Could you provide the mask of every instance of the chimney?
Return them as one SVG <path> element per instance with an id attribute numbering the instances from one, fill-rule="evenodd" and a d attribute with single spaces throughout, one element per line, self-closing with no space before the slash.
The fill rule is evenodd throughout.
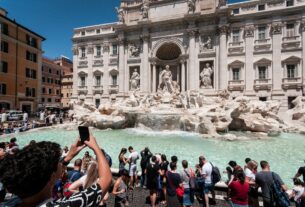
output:
<path id="1" fill-rule="evenodd" d="M 8 13 L 5 9 L 0 7 L 0 15 L 1 15 L 6 17 Z"/>

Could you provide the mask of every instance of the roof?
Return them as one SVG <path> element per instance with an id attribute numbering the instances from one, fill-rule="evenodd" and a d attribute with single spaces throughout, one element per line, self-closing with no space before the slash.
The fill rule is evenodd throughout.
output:
<path id="1" fill-rule="evenodd" d="M 42 41 L 46 40 L 47 39 L 33 31 L 26 27 L 20 24 L 14 20 L 12 20 L 9 18 L 0 14 L 0 17 L 5 19 L 10 22 L 27 31 L 35 35 L 36 36 L 37 36 L 42 39 Z"/>

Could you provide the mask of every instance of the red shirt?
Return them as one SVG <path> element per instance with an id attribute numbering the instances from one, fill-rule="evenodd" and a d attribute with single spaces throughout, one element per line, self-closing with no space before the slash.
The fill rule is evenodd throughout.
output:
<path id="1" fill-rule="evenodd" d="M 240 181 L 232 181 L 230 185 L 228 186 L 231 191 L 231 198 L 233 203 L 240 205 L 248 205 L 248 199 L 249 183 L 245 182 L 243 183 L 245 184 L 241 184 Z"/>

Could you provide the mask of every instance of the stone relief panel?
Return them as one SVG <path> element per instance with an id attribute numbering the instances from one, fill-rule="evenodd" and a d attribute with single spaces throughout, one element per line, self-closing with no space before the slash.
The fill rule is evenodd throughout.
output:
<path id="1" fill-rule="evenodd" d="M 93 65 L 93 67 L 103 66 L 103 60 L 94 60 Z"/>
<path id="2" fill-rule="evenodd" d="M 200 75 L 199 73 L 200 81 L 200 88 L 203 89 L 210 89 L 214 88 L 214 62 L 212 61 L 203 61 L 201 62 L 200 63 Z"/>
<path id="3" fill-rule="evenodd" d="M 140 44 L 132 43 L 131 42 L 128 46 L 129 59 L 130 58 L 139 58 L 140 56 L 141 51 L 141 47 Z"/>
<path id="4" fill-rule="evenodd" d="M 194 13 L 196 10 L 196 0 L 187 0 L 188 9 L 188 13 Z"/>
<path id="5" fill-rule="evenodd" d="M 281 23 L 275 23 L 271 25 L 271 34 L 274 35 L 278 34 L 282 34 L 282 30 L 283 24 Z"/>
<path id="6" fill-rule="evenodd" d="M 203 35 L 199 37 L 200 47 L 200 53 L 208 52 L 209 51 L 214 50 L 215 40 L 213 35 Z"/>

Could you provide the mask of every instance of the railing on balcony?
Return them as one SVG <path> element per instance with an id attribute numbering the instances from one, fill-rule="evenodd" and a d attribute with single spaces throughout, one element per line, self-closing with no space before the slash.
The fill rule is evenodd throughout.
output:
<path id="1" fill-rule="evenodd" d="M 229 47 L 238 47 L 243 46 L 243 41 L 238 41 L 240 42 L 231 42 L 229 43 Z"/>
<path id="2" fill-rule="evenodd" d="M 94 87 L 93 85 L 93 92 L 96 93 L 102 93 L 103 91 L 103 86 L 99 85 L 95 85 Z"/>
<path id="3" fill-rule="evenodd" d="M 283 78 L 282 81 L 282 85 L 283 89 L 301 89 L 302 87 L 302 81 L 301 77 L 297 77 L 295 78 Z"/>
<path id="4" fill-rule="evenodd" d="M 119 89 L 119 86 L 117 85 L 109 85 L 109 89 L 108 87 L 109 93 L 118 93 Z"/>
<path id="5" fill-rule="evenodd" d="M 257 90 L 271 90 L 272 86 L 272 84 L 271 79 L 258 79 L 254 80 L 254 89 Z"/>
<path id="6" fill-rule="evenodd" d="M 281 38 L 283 39 L 283 42 L 300 41 L 300 36 L 290 36 L 288 37 L 289 36 Z"/>
<path id="7" fill-rule="evenodd" d="M 270 44 L 271 40 L 272 39 L 259 39 L 255 40 L 255 42 L 256 45 L 263 44 Z"/>
<path id="8" fill-rule="evenodd" d="M 245 87 L 245 83 L 244 80 L 231 80 L 230 82 L 229 80 L 228 89 L 230 91 L 243 91 Z"/>
<path id="9" fill-rule="evenodd" d="M 87 93 L 88 91 L 88 87 L 86 86 L 80 86 L 78 87 L 78 91 L 79 95 L 81 93 Z"/>

